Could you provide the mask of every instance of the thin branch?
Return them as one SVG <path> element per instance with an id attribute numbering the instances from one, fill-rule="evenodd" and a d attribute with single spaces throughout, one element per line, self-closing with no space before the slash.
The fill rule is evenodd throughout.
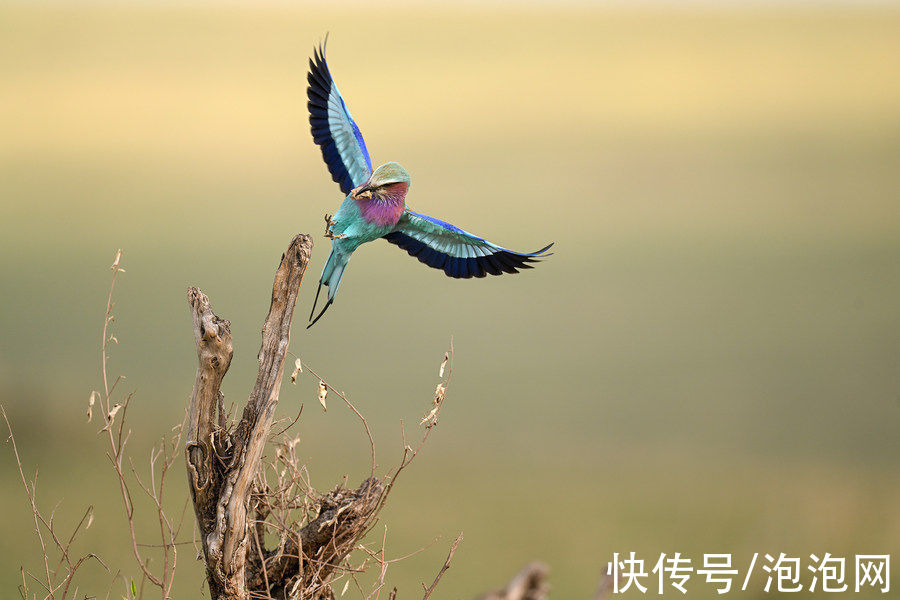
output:
<path id="1" fill-rule="evenodd" d="M 110 283 L 100 344 L 101 358 L 101 372 L 104 389 L 104 393 L 101 398 L 106 425 L 100 432 L 106 432 L 110 450 L 107 454 L 116 474 L 130 535 L 132 552 L 136 562 L 144 575 L 155 585 L 165 590 L 165 582 L 153 574 L 149 568 L 147 560 L 141 555 L 137 540 L 134 518 L 134 505 L 122 465 L 124 450 L 129 435 L 124 434 L 128 407 L 134 392 L 127 395 L 118 409 L 111 406 L 111 394 L 122 377 L 117 377 L 111 389 L 108 383 L 108 348 L 109 342 L 116 339 L 109 334 L 109 325 L 115 319 L 112 314 L 113 296 L 118 275 L 125 270 L 119 266 L 123 251 L 119 249 L 110 268 L 113 272 Z M 114 420 L 118 410 L 121 414 L 117 429 L 113 431 Z M 168 598 L 168 593 L 164 593 L 164 598 Z"/>
<path id="2" fill-rule="evenodd" d="M 349 400 L 344 393 L 338 390 L 331 385 L 304 362 L 300 362 L 311 374 L 322 382 L 326 387 L 340 397 L 344 402 L 356 415 L 361 421 L 364 427 L 370 444 L 371 462 L 371 469 L 370 476 L 374 475 L 376 467 L 375 442 L 366 419 L 361 413 Z"/>
<path id="3" fill-rule="evenodd" d="M 451 561 L 460 542 L 463 536 L 461 532 L 451 546 L 447 557 L 444 563 L 430 587 L 426 588 L 423 600 L 428 600 L 445 572 L 451 567 Z"/>
<path id="4" fill-rule="evenodd" d="M 443 407 L 446 392 L 452 379 L 454 348 L 451 336 L 449 349 L 445 356 L 445 360 L 441 368 L 441 374 L 446 369 L 446 376 L 436 389 L 431 411 L 426 415 L 421 424 L 425 425 L 425 430 L 416 448 L 410 447 L 406 439 L 405 424 L 401 420 L 401 437 L 403 445 L 403 453 L 399 465 L 389 477 L 389 481 L 382 498 L 382 505 L 385 503 L 400 474 L 415 458 L 424 446 L 432 430 L 436 426 Z"/>
<path id="5" fill-rule="evenodd" d="M 104 323 L 101 336 L 101 371 L 104 387 L 104 394 L 106 402 L 105 410 L 109 412 L 109 398 L 112 392 L 108 384 L 107 367 L 107 349 L 110 339 L 108 335 L 108 327 L 113 318 L 111 314 L 113 304 L 112 300 L 113 292 L 118 274 L 125 271 L 119 265 L 122 255 L 122 250 L 118 249 L 114 261 L 110 267 L 113 272 L 106 304 Z"/>
<path id="6" fill-rule="evenodd" d="M 40 514 L 36 504 L 34 488 L 29 486 L 24 473 L 15 438 L 4 407 L 0 404 L 0 409 L 9 433 L 8 441 L 11 442 L 21 481 L 31 506 L 34 524 L 36 534 L 40 543 L 46 579 L 46 588 L 51 598 L 54 597 L 51 591 L 53 585 L 50 571 L 48 554 L 40 526 Z M 44 584 L 35 578 L 42 585 Z"/>

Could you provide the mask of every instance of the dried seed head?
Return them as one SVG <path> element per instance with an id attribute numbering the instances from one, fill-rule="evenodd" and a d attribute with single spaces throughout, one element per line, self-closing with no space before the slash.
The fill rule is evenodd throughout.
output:
<path id="1" fill-rule="evenodd" d="M 295 361 L 295 367 L 291 375 L 291 383 L 296 385 L 296 381 L 300 373 L 302 373 L 302 365 L 301 361 L 298 357 Z"/>
<path id="2" fill-rule="evenodd" d="M 327 387 L 324 381 L 320 379 L 318 386 L 318 399 L 323 408 L 324 411 L 327 411 L 326 401 L 327 393 Z"/>
<path id="3" fill-rule="evenodd" d="M 99 397 L 99 393 L 95 391 L 92 391 L 89 400 L 89 404 L 87 412 L 87 421 L 91 423 L 92 417 L 92 410 L 94 405 L 96 401 Z"/>
<path id="4" fill-rule="evenodd" d="M 117 402 L 109 411 L 107 415 L 106 425 L 99 431 L 102 432 L 108 430 L 112 427 L 114 418 L 118 411 L 121 409 L 122 405 Z"/>
<path id="5" fill-rule="evenodd" d="M 443 378 L 444 374 L 445 368 L 447 366 L 450 356 L 449 357 L 449 352 L 445 352 L 445 354 L 439 370 L 439 377 Z"/>
<path id="6" fill-rule="evenodd" d="M 116 254 L 114 260 L 113 264 L 109 268 L 114 271 L 118 268 L 120 260 L 122 256 L 122 250 L 118 249 Z"/>
<path id="7" fill-rule="evenodd" d="M 437 423 L 436 419 L 437 415 L 438 405 L 435 405 L 429 413 L 420 421 L 420 425 L 425 425 L 427 429 L 433 427 Z"/>

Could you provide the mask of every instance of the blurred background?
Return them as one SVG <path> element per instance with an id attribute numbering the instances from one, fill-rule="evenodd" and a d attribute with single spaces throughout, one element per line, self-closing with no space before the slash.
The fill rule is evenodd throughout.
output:
<path id="1" fill-rule="evenodd" d="M 235 333 L 235 359 L 224 386 L 227 401 L 244 402 L 254 380 L 259 336 L 279 256 L 295 232 L 312 232 L 317 243 L 297 311 L 292 350 L 356 403 L 372 423 L 382 470 L 394 466 L 401 456 L 400 420 L 413 427 L 429 407 L 443 354 L 453 336 L 456 368 L 439 427 L 399 484 L 384 516 L 388 557 L 403 556 L 441 536 L 427 551 L 390 567 L 386 579 L 407 599 L 432 580 L 458 531 L 466 535 L 435 597 L 464 599 L 503 584 L 531 558 L 549 562 L 554 598 L 588 598 L 614 552 L 638 552 L 651 569 L 660 553 L 681 552 L 699 566 L 704 553 L 733 553 L 742 579 L 753 553 L 846 556 L 900 552 L 900 368 L 900 9 L 894 4 L 601 5 L 404 3 L 385 5 L 202 4 L 74 3 L 0 5 L 0 401 L 10 415 L 27 473 L 39 468 L 38 504 L 68 526 L 92 503 L 97 516 L 80 544 L 135 577 L 115 480 L 94 423 L 84 423 L 89 393 L 101 387 L 98 349 L 112 258 L 123 247 L 110 370 L 134 396 L 132 453 L 142 466 L 151 443 L 184 417 L 197 362 L 184 289 L 198 284 Z M 398 160 L 413 174 L 409 205 L 517 250 L 533 250 L 555 240 L 555 256 L 521 276 L 459 281 L 446 278 L 386 243 L 371 243 L 355 255 L 335 305 L 313 330 L 302 329 L 329 246 L 321 218 L 341 201 L 307 129 L 306 60 L 327 31 L 332 71 L 377 163 Z M 316 380 L 307 374 L 282 389 L 280 412 L 288 416 L 307 405 L 297 427 L 314 485 L 357 484 L 368 471 L 368 443 L 354 416 L 333 400 L 327 415 L 316 404 Z M 0 589 L 11 598 L 25 568 L 39 565 L 28 507 L 8 444 L 0 453 Z M 189 545 L 179 556 L 178 598 L 200 597 L 204 575 Z M 94 566 L 84 571 L 83 590 L 103 597 L 109 576 Z M 178 514 L 187 494 L 180 462 L 169 490 Z M 695 575 L 689 597 L 714 598 L 714 588 Z M 758 568 L 744 597 L 764 597 L 765 576 Z M 155 544 L 153 516 L 147 511 L 142 536 Z"/>

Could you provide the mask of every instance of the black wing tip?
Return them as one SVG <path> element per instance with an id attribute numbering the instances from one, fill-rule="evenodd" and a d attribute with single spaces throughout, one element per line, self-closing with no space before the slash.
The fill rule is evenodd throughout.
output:
<path id="1" fill-rule="evenodd" d="M 314 51 L 317 57 L 324 60 L 329 36 L 331 32 L 326 31 L 323 37 L 314 47 Z"/>
<path id="2" fill-rule="evenodd" d="M 526 263 L 538 263 L 554 254 L 554 253 L 547 251 L 554 246 L 555 242 L 551 242 L 551 243 L 536 251 L 530 253 L 517 255 L 517 258 L 521 261 L 521 265 L 516 265 L 525 268 L 533 268 L 532 266 Z"/>
<path id="3" fill-rule="evenodd" d="M 456 279 L 482 278 L 488 275 L 517 274 L 522 269 L 530 269 L 534 268 L 530 263 L 537 263 L 551 254 L 546 252 L 554 243 L 549 244 L 536 252 L 525 254 L 503 249 L 497 251 L 490 255 L 471 258 L 453 257 L 435 250 L 423 242 L 396 230 L 382 237 L 389 242 L 398 246 L 427 266 L 443 271 L 446 276 Z M 438 255 L 442 256 L 444 260 L 440 260 Z"/>
<path id="4" fill-rule="evenodd" d="M 328 74 L 329 72 L 326 57 L 327 45 L 330 32 L 326 31 L 323 39 L 318 44 L 314 46 L 314 56 L 316 67 Z"/>
<path id="5" fill-rule="evenodd" d="M 552 256 L 553 253 L 549 253 L 547 252 L 550 248 L 554 246 L 555 242 L 552 242 L 547 245 L 539 250 L 533 252 L 528 254 L 529 257 L 541 258 L 549 256 Z"/>
<path id="6" fill-rule="evenodd" d="M 326 82 L 330 79 L 330 72 L 327 64 L 326 55 L 326 51 L 329 33 L 327 31 L 323 40 L 313 47 L 313 55 L 309 60 L 310 71 L 308 79 L 316 74 L 321 75 Z"/>
<path id="7" fill-rule="evenodd" d="M 502 272 L 497 274 L 507 273 L 514 274 L 518 273 L 520 269 L 534 269 L 533 263 L 539 263 L 544 259 L 554 254 L 547 252 L 556 242 L 553 242 L 534 252 L 525 254 L 504 250 L 493 254 Z"/>

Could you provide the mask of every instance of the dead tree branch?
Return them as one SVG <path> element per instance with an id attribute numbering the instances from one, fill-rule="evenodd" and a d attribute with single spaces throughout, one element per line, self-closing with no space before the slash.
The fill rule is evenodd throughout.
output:
<path id="1" fill-rule="evenodd" d="M 430 412 L 421 422 L 424 432 L 415 449 L 405 444 L 401 464 L 385 479 L 375 476 L 375 447 L 367 420 L 345 396 L 316 374 L 322 405 L 329 390 L 337 394 L 362 422 L 371 446 L 372 474 L 354 490 L 339 485 L 323 495 L 312 488 L 306 467 L 299 462 L 295 448 L 298 440 L 281 437 L 290 425 L 273 437 L 270 432 L 279 395 L 290 338 L 291 320 L 312 247 L 309 236 L 298 235 L 293 239 L 276 272 L 269 313 L 263 328 L 257 380 L 239 422 L 232 428 L 226 422 L 223 394 L 219 391 L 234 354 L 229 322 L 216 316 L 207 297 L 194 286 L 187 291 L 199 361 L 192 395 L 185 447 L 188 477 L 207 568 L 207 580 L 213 600 L 278 599 L 333 600 L 332 582 L 345 577 L 345 587 L 374 560 L 381 565 L 381 575 L 374 594 L 381 589 L 387 564 L 382 543 L 381 553 L 373 552 L 360 542 L 372 528 L 399 473 L 411 462 L 435 426 L 452 369 L 452 346 L 439 370 L 442 380 L 447 366 L 447 378 L 437 387 Z M 267 441 L 276 445 L 275 457 L 262 458 Z M 350 557 L 357 550 L 364 556 L 361 564 L 352 567 Z M 302 363 L 297 359 L 292 381 L 298 377 Z M 430 595 L 440 577 L 440 573 L 426 596 Z"/>
<path id="2" fill-rule="evenodd" d="M 251 488 L 256 477 L 277 404 L 290 336 L 290 326 L 301 282 L 309 261 L 312 244 L 310 236 L 297 235 L 291 242 L 276 271 L 269 312 L 262 330 L 262 342 L 258 356 L 259 368 L 257 379 L 236 430 L 230 434 L 225 430 L 223 398 L 219 388 L 231 362 L 233 351 L 229 323 L 215 315 L 206 296 L 193 286 L 188 291 L 199 363 L 192 395 L 186 449 L 188 477 L 208 570 L 207 577 L 213 599 L 222 598 L 247 598 L 246 581 L 249 544 L 248 514 Z"/>

